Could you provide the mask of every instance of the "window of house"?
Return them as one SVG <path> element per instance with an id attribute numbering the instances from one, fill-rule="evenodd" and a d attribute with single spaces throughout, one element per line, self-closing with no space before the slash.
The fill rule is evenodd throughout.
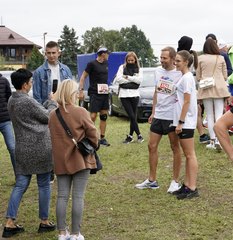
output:
<path id="1" fill-rule="evenodd" d="M 8 49 L 8 56 L 12 58 L 15 58 L 16 56 L 16 49 L 15 48 L 12 48 Z"/>

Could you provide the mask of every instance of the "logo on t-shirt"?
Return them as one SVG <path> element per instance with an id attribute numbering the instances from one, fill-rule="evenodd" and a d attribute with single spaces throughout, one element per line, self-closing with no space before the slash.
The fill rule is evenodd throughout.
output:
<path id="1" fill-rule="evenodd" d="M 173 82 L 173 80 L 172 80 L 168 77 L 162 76 L 159 80 L 157 86 L 157 92 L 159 93 L 171 95 L 175 93 L 175 86 Z"/>

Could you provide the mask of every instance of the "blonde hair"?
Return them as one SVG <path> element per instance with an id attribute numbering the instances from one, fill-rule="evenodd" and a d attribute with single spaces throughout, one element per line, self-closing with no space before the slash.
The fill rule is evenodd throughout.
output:
<path id="1" fill-rule="evenodd" d="M 124 67 L 125 67 L 127 63 L 127 59 L 130 57 L 133 57 L 135 60 L 135 64 L 136 64 L 138 68 L 140 68 L 139 61 L 137 56 L 135 52 L 131 51 L 130 52 L 129 51 L 125 57 Z"/>
<path id="2" fill-rule="evenodd" d="M 78 94 L 78 85 L 76 81 L 69 79 L 65 79 L 67 80 L 64 80 L 60 83 L 56 92 L 54 95 L 54 97 L 58 104 L 62 106 L 67 113 L 66 105 L 75 105 L 77 98 L 76 94 Z"/>

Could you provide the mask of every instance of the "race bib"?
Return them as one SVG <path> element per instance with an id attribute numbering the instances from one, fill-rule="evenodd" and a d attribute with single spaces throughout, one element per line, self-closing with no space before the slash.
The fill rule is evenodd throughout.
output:
<path id="1" fill-rule="evenodd" d="M 175 87 L 173 83 L 169 81 L 162 79 L 161 78 L 158 82 L 157 87 L 157 92 L 164 94 L 168 94 L 171 95 L 175 93 Z"/>
<path id="2" fill-rule="evenodd" d="M 108 86 L 107 84 L 97 84 L 97 88 L 98 94 L 108 94 L 109 91 Z"/>

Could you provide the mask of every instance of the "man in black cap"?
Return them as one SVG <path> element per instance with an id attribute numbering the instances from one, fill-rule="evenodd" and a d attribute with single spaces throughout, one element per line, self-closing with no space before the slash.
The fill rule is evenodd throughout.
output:
<path id="1" fill-rule="evenodd" d="M 111 146 L 105 138 L 106 122 L 108 115 L 109 104 L 108 87 L 108 59 L 109 53 L 108 48 L 102 47 L 97 50 L 97 57 L 95 60 L 88 63 L 87 66 L 80 79 L 79 88 L 80 93 L 79 94 L 79 98 L 80 100 L 84 99 L 84 93 L 83 95 L 84 85 L 85 80 L 89 75 L 89 82 L 90 84 L 88 90 L 88 94 L 90 97 L 90 105 L 89 110 L 91 114 L 91 118 L 94 123 L 99 112 L 100 124 L 100 144 L 106 146 Z"/>

